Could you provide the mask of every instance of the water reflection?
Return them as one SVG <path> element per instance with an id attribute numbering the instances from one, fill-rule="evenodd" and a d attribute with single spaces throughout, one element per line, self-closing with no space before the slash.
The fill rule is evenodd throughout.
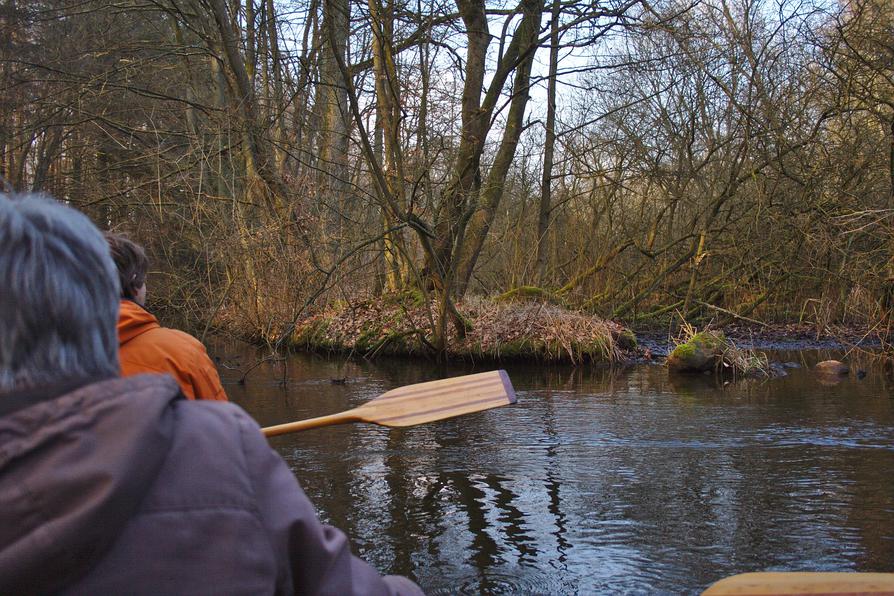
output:
<path id="1" fill-rule="evenodd" d="M 391 431 L 367 425 L 332 427 L 273 439 L 325 519 L 351 533 L 356 550 L 383 572 L 411 575 L 430 593 L 693 593 L 723 576 L 745 571 L 778 569 L 894 571 L 894 408 L 888 376 L 868 362 L 866 379 L 845 378 L 838 386 L 822 386 L 805 367 L 773 382 L 748 381 L 726 386 L 712 378 L 670 379 L 661 367 L 645 366 L 624 370 L 522 366 L 508 368 L 519 396 L 519 405 L 429 425 Z M 273 364 L 259 367 L 244 387 L 229 385 L 227 391 L 264 425 L 350 408 L 396 386 L 474 371 L 470 368 L 382 361 L 373 364 L 294 357 L 289 362 L 288 383 L 278 385 L 283 373 Z M 805 365 L 830 354 L 798 355 Z M 330 378 L 348 377 L 346 385 L 333 385 Z"/>

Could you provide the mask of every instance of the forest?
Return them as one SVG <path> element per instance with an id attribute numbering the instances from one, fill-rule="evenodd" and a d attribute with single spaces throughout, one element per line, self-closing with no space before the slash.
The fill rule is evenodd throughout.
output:
<path id="1" fill-rule="evenodd" d="M 49 193 L 87 213 L 99 226 L 125 232 L 146 246 L 152 261 L 150 304 L 168 319 L 202 333 L 215 329 L 260 341 L 283 337 L 312 314 L 391 296 L 408 296 L 431 306 L 425 341 L 436 351 L 469 326 L 462 305 L 483 298 L 523 294 L 639 329 L 664 325 L 669 318 L 850 325 L 885 334 L 894 304 L 894 11 L 886 0 L 522 0 L 518 3 L 472 0 L 3 0 L 0 6 L 0 178 L 16 191 Z"/>

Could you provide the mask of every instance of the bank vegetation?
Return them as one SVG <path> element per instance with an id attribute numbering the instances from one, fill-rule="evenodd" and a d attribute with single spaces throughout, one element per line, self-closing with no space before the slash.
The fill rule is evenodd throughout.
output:
<path id="1" fill-rule="evenodd" d="M 854 324 L 882 333 L 889 331 L 894 282 L 894 13 L 886 0 L 605 0 L 601 2 L 376 0 L 4 0 L 0 7 L 0 174 L 15 190 L 47 192 L 80 208 L 102 226 L 129 232 L 153 257 L 149 303 L 165 320 L 201 332 L 215 329 L 276 342 L 337 309 L 367 308 L 408 292 L 419 297 L 421 315 L 405 332 L 427 350 L 444 353 L 484 332 L 460 305 L 508 293 L 532 297 L 499 317 L 563 312 L 569 326 L 611 318 L 638 329 L 671 319 Z"/>

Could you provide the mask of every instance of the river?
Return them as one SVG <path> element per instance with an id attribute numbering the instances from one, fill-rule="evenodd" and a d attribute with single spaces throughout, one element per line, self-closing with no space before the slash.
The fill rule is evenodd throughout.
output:
<path id="1" fill-rule="evenodd" d="M 722 384 L 710 378 L 670 379 L 663 366 L 639 365 L 624 369 L 547 367 L 529 364 L 505 365 L 517 391 L 519 404 L 437 423 L 396 430 L 361 424 L 324 428 L 271 439 L 271 444 L 288 462 L 324 520 L 350 533 L 355 551 L 382 572 L 408 575 L 430 594 L 498 594 L 697 593 L 720 578 L 740 572 L 764 570 L 894 571 L 894 383 L 881 367 L 866 363 L 867 376 L 834 383 L 817 378 L 807 367 L 829 353 L 801 352 L 782 355 L 804 365 L 783 379 Z M 265 425 L 322 415 L 353 407 L 399 385 L 490 369 L 494 366 L 446 366 L 407 360 L 349 361 L 304 355 L 289 356 L 285 367 L 268 361 L 252 371 L 243 387 L 233 382 L 255 357 L 242 351 L 221 370 L 229 396 Z"/>

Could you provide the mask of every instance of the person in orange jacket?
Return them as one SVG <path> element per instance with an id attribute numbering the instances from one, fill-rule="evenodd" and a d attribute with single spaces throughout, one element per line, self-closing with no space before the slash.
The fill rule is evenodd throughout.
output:
<path id="1" fill-rule="evenodd" d="M 144 308 L 146 296 L 146 276 L 148 269 L 148 261 L 143 248 L 123 236 L 107 232 L 105 236 L 118 271 L 121 288 L 121 298 L 118 324 L 119 350 L 121 373 L 124 377 L 146 372 L 167 373 L 174 377 L 186 398 L 193 399 L 228 401 L 215 367 L 210 359 L 204 346 L 198 339 L 182 331 L 160 326 L 156 317 Z"/>

